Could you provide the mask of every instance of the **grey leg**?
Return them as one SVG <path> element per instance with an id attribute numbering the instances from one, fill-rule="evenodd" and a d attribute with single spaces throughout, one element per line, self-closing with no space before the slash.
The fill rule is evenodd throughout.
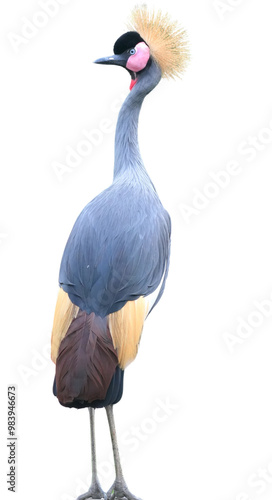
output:
<path id="1" fill-rule="evenodd" d="M 88 499 L 97 500 L 107 500 L 107 495 L 102 489 L 98 478 L 97 471 L 96 451 L 95 432 L 95 410 L 89 406 L 90 422 L 91 445 L 92 465 L 92 483 L 89 490 L 84 494 L 79 496 L 76 500 L 84 500 Z"/>
<path id="2" fill-rule="evenodd" d="M 107 500 L 141 500 L 130 493 L 124 479 L 121 464 L 119 451 L 118 447 L 116 430 L 115 425 L 113 411 L 113 405 L 106 406 L 106 411 L 109 425 L 112 443 L 116 476 L 115 482 L 109 490 L 107 494 Z"/>

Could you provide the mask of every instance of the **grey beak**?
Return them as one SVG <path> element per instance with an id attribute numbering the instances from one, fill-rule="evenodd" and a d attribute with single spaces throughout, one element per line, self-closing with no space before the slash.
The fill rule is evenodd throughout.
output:
<path id="1" fill-rule="evenodd" d="M 99 64 L 103 64 L 116 65 L 124 67 L 126 67 L 127 59 L 127 57 L 123 54 L 119 54 L 121 55 L 114 55 L 107 57 L 101 58 L 94 61 L 94 63 Z"/>

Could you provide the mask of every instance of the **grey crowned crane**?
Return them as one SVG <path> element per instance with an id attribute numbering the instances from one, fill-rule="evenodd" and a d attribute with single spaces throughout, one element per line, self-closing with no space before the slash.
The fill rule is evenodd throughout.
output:
<path id="1" fill-rule="evenodd" d="M 163 294 L 169 264 L 171 223 L 169 215 L 163 206 L 143 164 L 138 145 L 138 118 L 144 98 L 156 87 L 162 77 L 176 77 L 185 69 L 188 53 L 185 32 L 165 14 L 150 12 L 144 6 L 135 8 L 132 14 L 130 29 L 115 42 L 113 55 L 94 61 L 99 64 L 118 65 L 129 71 L 131 78 L 130 92 L 120 111 L 116 129 L 114 174 L 112 184 L 89 203 L 80 214 L 73 227 L 65 248 L 60 268 L 59 281 L 60 288 L 55 311 L 52 335 L 52 360 L 57 364 L 53 390 L 61 405 L 78 409 L 88 407 L 90 415 L 92 461 L 92 483 L 88 492 L 80 496 L 80 500 L 89 499 L 132 500 L 137 498 L 129 492 L 123 476 L 118 449 L 112 406 L 122 398 L 124 370 L 136 356 L 145 319 Z M 106 408 L 112 443 L 116 476 L 115 482 L 106 495 L 102 489 L 97 475 L 94 421 L 95 408 Z"/>

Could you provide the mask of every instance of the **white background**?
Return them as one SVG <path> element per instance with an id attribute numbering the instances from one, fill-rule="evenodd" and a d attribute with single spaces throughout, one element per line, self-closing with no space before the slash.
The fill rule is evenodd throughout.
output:
<path id="1" fill-rule="evenodd" d="M 271 2 L 221 0 L 221 10 L 212 0 L 168 1 L 157 3 L 187 29 L 191 45 L 191 62 L 181 81 L 162 81 L 144 104 L 140 121 L 140 146 L 147 169 L 173 221 L 172 263 L 165 295 L 146 323 L 137 360 L 126 370 L 124 397 L 115 409 L 124 471 L 129 488 L 144 500 L 184 499 L 189 500 L 269 500 L 272 493 L 272 370 L 271 309 L 272 300 L 271 257 L 272 253 L 271 222 L 272 207 L 271 186 L 272 135 Z M 128 91 L 129 76 L 119 68 L 95 66 L 92 60 L 112 53 L 113 42 L 126 30 L 125 23 L 134 4 L 131 0 L 110 2 L 68 1 L 53 18 L 38 17 L 42 4 L 34 0 L 14 0 L 1 5 L 1 182 L 0 186 L 1 330 L 1 498 L 10 498 L 6 483 L 7 459 L 6 437 L 7 385 L 17 383 L 17 500 L 72 500 L 90 484 L 90 458 L 88 412 L 64 409 L 52 395 L 54 366 L 48 357 L 50 334 L 58 285 L 58 270 L 64 246 L 75 218 L 88 201 L 110 184 L 112 178 L 114 130 L 117 116 L 116 108 Z M 67 147 L 75 149 L 84 137 L 83 130 L 96 131 L 105 118 L 112 126 L 88 155 L 59 179 L 53 168 L 54 162 L 66 163 Z M 102 484 L 106 490 L 113 480 L 109 435 L 104 410 L 97 411 L 97 441 Z M 226 171 L 226 166 L 235 160 L 237 169 L 223 188 L 211 186 L 210 172 Z M 21 36 L 26 20 L 44 22 L 24 44 L 14 45 L 11 33 Z M 267 317 L 257 311 L 256 301 L 266 301 Z M 231 351 L 224 339 L 225 333 L 232 334 L 235 343 Z M 245 151 L 251 137 L 258 139 L 250 153 Z M 185 219 L 184 203 L 196 211 Z M 242 320 L 248 325 L 238 332 Z M 211 199 L 198 197 L 205 192 Z"/>

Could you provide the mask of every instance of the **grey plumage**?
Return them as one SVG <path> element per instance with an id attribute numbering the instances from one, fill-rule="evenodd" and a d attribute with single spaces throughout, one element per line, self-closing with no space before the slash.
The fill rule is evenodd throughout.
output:
<path id="1" fill-rule="evenodd" d="M 159 82 L 161 75 L 159 68 L 153 60 L 149 71 L 139 76 L 136 88 L 131 91 L 123 105 L 119 115 L 116 132 L 114 177 L 112 185 L 100 194 L 85 207 L 79 216 L 72 230 L 64 252 L 60 270 L 59 284 L 69 295 L 72 302 L 88 313 L 92 312 L 103 317 L 120 309 L 127 301 L 148 295 L 156 290 L 164 277 L 158 300 L 163 291 L 169 263 L 171 225 L 169 215 L 163 207 L 152 183 L 146 171 L 139 151 L 138 140 L 138 119 L 143 99 Z"/>

